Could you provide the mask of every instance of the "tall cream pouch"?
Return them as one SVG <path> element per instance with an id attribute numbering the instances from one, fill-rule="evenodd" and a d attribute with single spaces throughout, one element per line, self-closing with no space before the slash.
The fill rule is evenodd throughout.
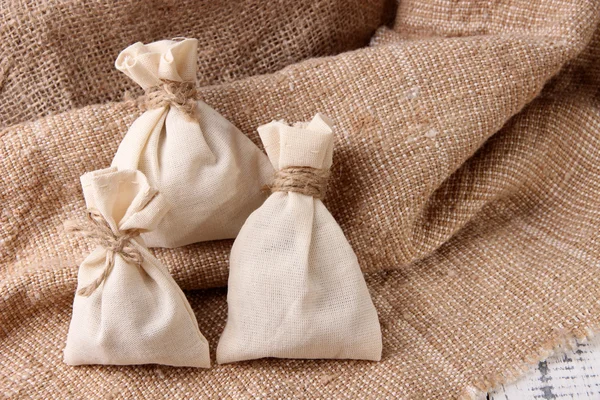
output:
<path id="1" fill-rule="evenodd" d="M 151 187 L 143 174 L 138 171 L 110 168 L 85 174 L 81 178 L 85 198 L 92 222 L 87 230 L 69 225 L 70 229 L 87 237 L 96 239 L 101 244 L 85 258 L 79 268 L 77 293 L 74 298 L 72 318 L 64 352 L 64 361 L 69 365 L 96 364 L 126 365 L 135 364 L 161 364 L 175 366 L 210 367 L 209 344 L 200 331 L 194 314 L 184 294 L 166 269 L 148 250 L 138 233 L 153 230 L 168 211 L 169 205 L 164 196 Z"/>
<path id="2" fill-rule="evenodd" d="M 331 122 L 318 113 L 309 124 L 301 123 L 291 127 L 282 122 L 273 122 L 257 128 L 271 162 L 278 172 L 277 181 L 280 187 L 270 195 L 263 205 L 250 215 L 235 241 L 231 252 L 228 291 L 228 315 L 226 325 L 217 348 L 217 362 L 224 363 L 267 357 L 296 358 L 324 358 L 380 360 L 382 350 L 382 340 L 378 317 L 356 257 L 339 226 L 320 199 L 317 190 L 314 197 L 303 193 L 313 192 L 312 182 L 299 182 L 288 167 L 308 167 L 317 173 L 326 174 L 332 164 L 333 138 Z"/>
<path id="3" fill-rule="evenodd" d="M 146 90 L 146 111 L 132 124 L 121 143 L 111 165 L 123 169 L 137 169 L 143 172 L 149 180 L 169 201 L 171 208 L 154 231 L 142 235 L 148 247 L 177 247 L 201 241 L 234 238 L 250 213 L 263 203 L 266 197 L 260 190 L 273 174 L 273 169 L 264 153 L 230 122 L 196 96 L 197 39 L 184 39 L 180 41 L 166 40 L 148 44 L 136 43 L 121 52 L 116 61 L 116 67 Z"/>

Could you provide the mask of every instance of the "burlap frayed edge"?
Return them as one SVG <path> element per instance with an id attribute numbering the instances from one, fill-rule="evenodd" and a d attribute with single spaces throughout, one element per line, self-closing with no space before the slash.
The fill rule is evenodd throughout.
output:
<path id="1" fill-rule="evenodd" d="M 539 362 L 543 361 L 555 354 L 559 354 L 576 348 L 576 341 L 587 341 L 596 335 L 600 333 L 600 325 L 593 328 L 588 326 L 566 332 L 562 329 L 554 329 L 557 335 L 545 343 L 537 350 L 533 352 L 524 358 L 521 363 L 513 366 L 503 372 L 490 377 L 486 377 L 472 385 L 468 386 L 461 391 L 457 399 L 460 400 L 476 400 L 484 398 L 491 391 L 503 385 L 509 384 L 517 381 L 530 372 L 537 366 Z"/>

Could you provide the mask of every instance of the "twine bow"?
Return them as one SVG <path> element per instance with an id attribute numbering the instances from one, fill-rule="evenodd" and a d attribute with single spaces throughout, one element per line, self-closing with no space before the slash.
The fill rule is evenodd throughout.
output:
<path id="1" fill-rule="evenodd" d="M 93 239 L 102 247 L 106 250 L 106 259 L 102 273 L 98 278 L 88 285 L 78 290 L 77 294 L 84 297 L 89 297 L 105 280 L 113 269 L 115 262 L 115 257 L 118 253 L 127 263 L 136 265 L 139 269 L 143 271 L 142 266 L 143 258 L 140 252 L 130 241 L 141 233 L 136 229 L 119 231 L 116 235 L 112 230 L 109 224 L 99 211 L 95 209 L 88 209 L 87 214 L 88 224 L 82 224 L 72 221 L 65 222 L 65 230 L 69 233 L 74 233 L 83 237 Z"/>
<path id="2" fill-rule="evenodd" d="M 183 111 L 192 118 L 195 118 L 196 101 L 199 99 L 195 82 L 183 82 L 161 79 L 161 84 L 146 89 L 144 99 L 144 108 L 151 109 L 169 106 L 173 106 Z"/>
<path id="3" fill-rule="evenodd" d="M 273 182 L 266 188 L 272 192 L 282 191 L 285 192 L 295 192 L 310 196 L 319 199 L 324 199 L 326 192 L 327 184 L 330 174 L 329 170 L 298 166 L 291 166 L 282 169 L 276 172 Z"/>

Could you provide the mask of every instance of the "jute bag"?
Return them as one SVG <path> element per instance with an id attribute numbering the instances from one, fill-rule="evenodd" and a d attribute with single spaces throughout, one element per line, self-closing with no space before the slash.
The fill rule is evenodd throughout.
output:
<path id="1" fill-rule="evenodd" d="M 85 258 L 79 269 L 77 291 L 73 304 L 73 312 L 64 353 L 64 361 L 70 365 L 93 364 L 127 365 L 132 364 L 162 364 L 174 366 L 210 367 L 209 344 L 199 330 L 195 316 L 184 294 L 166 269 L 147 249 L 139 237 L 139 233 L 154 229 L 170 208 L 163 195 L 150 186 L 144 175 L 138 171 L 109 168 L 88 173 L 80 177 L 88 209 L 89 227 L 77 225 L 72 222 L 65 225 L 67 230 L 98 241 L 100 245 Z"/>
<path id="2" fill-rule="evenodd" d="M 140 169 L 168 200 L 172 207 L 154 231 L 141 235 L 149 247 L 178 247 L 197 242 L 231 238 L 235 237 L 247 216 L 265 200 L 261 187 L 273 173 L 266 156 L 237 128 L 196 96 L 197 39 L 184 39 L 180 41 L 165 40 L 149 44 L 135 43 L 123 51 L 116 60 L 116 67 L 140 85 L 146 92 L 145 105 L 148 109 L 132 124 L 119 147 L 112 164 L 120 169 Z"/>
<path id="3" fill-rule="evenodd" d="M 258 130 L 270 160 L 278 172 L 270 187 L 273 192 L 263 205 L 248 218 L 232 248 L 227 300 L 228 304 L 227 323 L 217 349 L 217 362 L 224 363 L 267 357 L 292 358 L 325 358 L 381 360 L 382 340 L 378 317 L 355 254 L 339 226 L 322 202 L 332 162 L 333 146 L 332 121 L 318 113 L 310 123 L 301 123 L 291 127 L 282 122 L 274 122 L 261 126 Z"/>

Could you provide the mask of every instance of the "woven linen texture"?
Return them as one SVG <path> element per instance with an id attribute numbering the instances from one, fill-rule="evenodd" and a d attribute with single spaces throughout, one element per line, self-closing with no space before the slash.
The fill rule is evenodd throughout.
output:
<path id="1" fill-rule="evenodd" d="M 265 8 L 260 0 L 235 0 L 224 2 L 186 0 L 180 1 L 99 0 L 92 5 L 80 0 L 19 0 L 4 2 L 0 9 L 0 43 L 0 105 L 0 128 L 46 115 L 101 102 L 121 100 L 125 91 L 141 94 L 138 85 L 114 69 L 113 62 L 116 55 L 129 44 L 181 37 L 197 38 L 200 44 L 198 78 L 201 85 L 221 83 L 257 74 L 270 73 L 309 57 L 330 55 L 365 46 L 376 29 L 393 15 L 388 11 L 395 2 L 391 0 L 373 0 L 366 3 L 361 0 L 327 0 L 323 1 L 301 0 L 278 1 Z"/>
<path id="2" fill-rule="evenodd" d="M 61 234 L 62 221 L 80 217 L 85 206 L 77 180 L 82 173 L 109 165 L 126 130 L 140 114 L 134 101 L 93 105 L 2 130 L 0 134 L 0 264 L 0 387 L 7 396 L 72 398 L 91 397 L 140 398 L 168 392 L 171 397 L 253 398 L 257 397 L 449 399 L 472 398 L 498 384 L 516 379 L 527 367 L 573 337 L 582 338 L 600 328 L 600 241 L 600 164 L 598 130 L 600 123 L 600 9 L 597 1 L 516 0 L 499 3 L 410 0 L 400 2 L 393 28 L 381 27 L 371 46 L 325 58 L 308 59 L 273 73 L 200 88 L 201 97 L 260 146 L 256 127 L 271 120 L 304 121 L 319 111 L 336 117 L 333 163 L 325 203 L 357 255 L 381 323 L 383 346 L 382 361 L 259 360 L 193 371 L 160 367 L 69 367 L 61 362 L 76 284 L 77 265 L 91 248 L 80 240 Z M 218 241 L 171 249 L 152 249 L 183 289 L 215 288 L 186 293 L 213 350 L 227 320 L 226 285 L 231 241 Z M 114 57 L 125 45 L 119 42 L 103 68 L 113 69 Z M 101 25 L 105 16 L 90 8 Z M 282 28 L 280 35 L 295 34 Z"/>
<path id="3" fill-rule="evenodd" d="M 171 207 L 155 229 L 141 235 L 148 247 L 178 247 L 203 241 L 234 238 L 246 219 L 266 198 L 260 189 L 271 178 L 273 171 L 268 159 L 260 149 L 232 124 L 201 100 L 183 98 L 184 105 L 159 102 L 158 107 L 147 110 L 132 123 L 121 143 L 112 162 L 118 169 L 137 169 L 144 173 L 150 182 L 165 196 Z M 148 44 L 137 43 L 120 52 L 115 66 L 135 81 L 146 91 L 157 86 L 161 92 L 162 83 L 166 81 L 178 84 L 196 82 L 197 39 L 184 39 L 176 41 L 165 40 Z M 147 97 L 146 104 L 153 100 Z"/>
<path id="4" fill-rule="evenodd" d="M 114 265 L 105 279 L 89 296 L 76 293 L 73 304 L 73 311 L 63 359 L 68 365 L 99 364 L 127 365 L 132 364 L 163 364 L 175 366 L 210 367 L 208 342 L 199 330 L 198 323 L 186 297 L 165 267 L 149 252 L 140 238 L 133 237 L 129 243 L 142 255 L 142 262 L 138 267 L 119 254 L 114 254 Z M 88 209 L 97 210 L 105 219 L 115 234 L 130 230 L 153 230 L 170 207 L 163 195 L 148 196 L 149 192 L 156 191 L 149 184 L 145 176 L 139 171 L 109 168 L 84 174 L 81 181 Z M 80 265 L 78 275 L 78 290 L 88 285 L 102 274 L 107 258 L 107 249 L 99 245 Z"/>
<path id="5" fill-rule="evenodd" d="M 376 312 L 355 254 L 335 221 L 320 199 L 297 192 L 275 191 L 246 221 L 231 250 L 227 300 L 228 306 L 227 322 L 217 349 L 217 362 L 224 363 L 267 357 L 292 358 L 326 358 L 380 360 L 382 350 L 380 326 Z M 273 122 L 257 128 L 274 169 L 279 170 L 294 166 L 303 166 L 327 171 L 332 165 L 333 135 L 330 119 L 318 114 L 304 127 L 291 127 L 281 122 Z"/>

